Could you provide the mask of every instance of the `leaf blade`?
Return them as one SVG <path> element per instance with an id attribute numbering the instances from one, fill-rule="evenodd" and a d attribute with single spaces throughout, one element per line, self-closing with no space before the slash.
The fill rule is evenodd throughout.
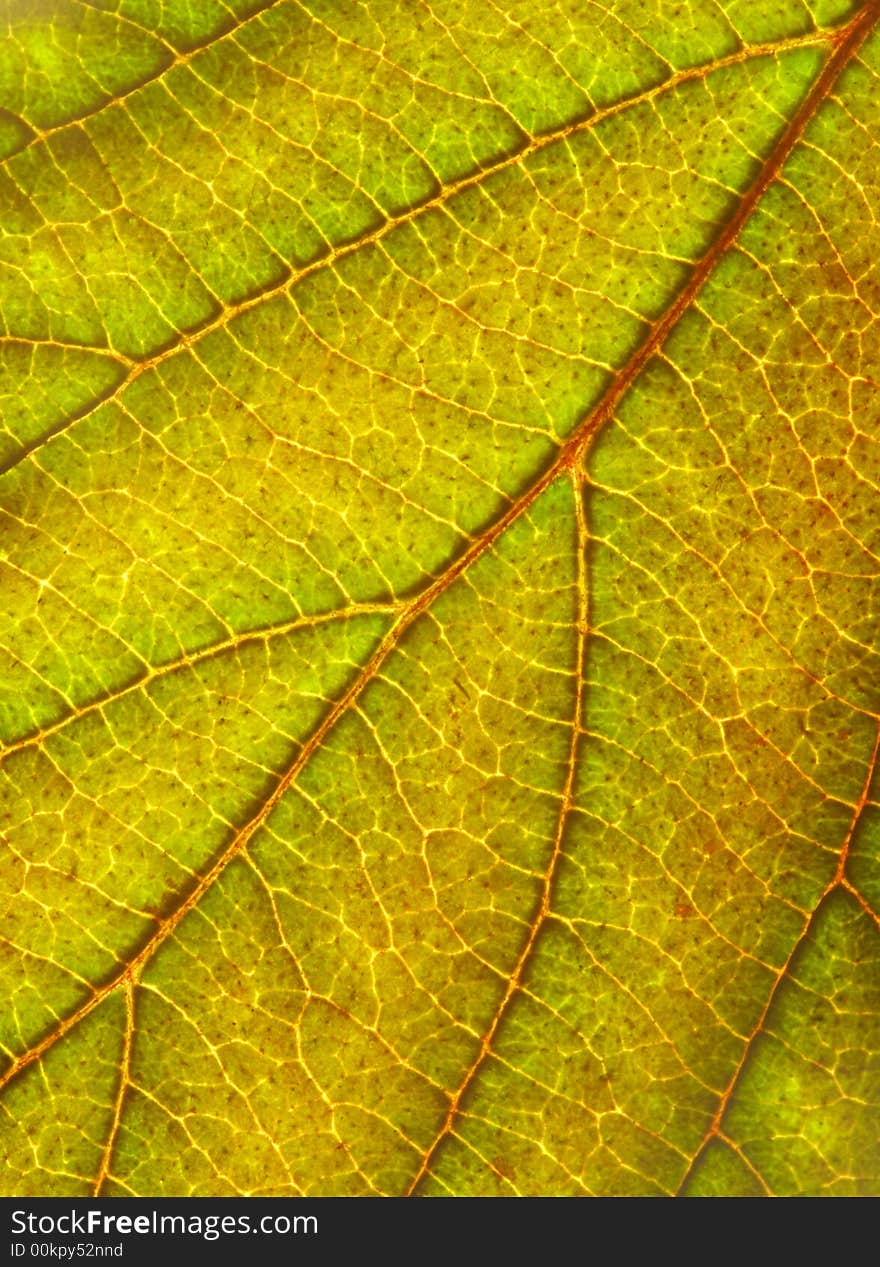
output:
<path id="1" fill-rule="evenodd" d="M 30 449 L 20 468 L 6 471 L 3 495 L 21 575 L 77 599 L 78 616 L 117 638 L 128 655 L 96 694 L 94 676 L 71 689 L 70 648 L 51 645 L 30 654 L 38 694 L 3 763 L 29 760 L 26 737 L 36 722 L 39 743 L 57 767 L 59 758 L 96 764 L 95 726 L 106 725 L 114 755 L 104 761 L 109 783 L 69 782 L 86 788 L 85 803 L 63 809 L 75 837 L 93 812 L 105 815 L 114 788 L 144 783 L 146 805 L 165 801 L 165 822 L 136 813 L 146 839 L 175 840 L 171 819 L 187 822 L 183 800 L 150 790 L 151 767 L 159 771 L 165 738 L 141 748 L 107 719 L 126 715 L 126 725 L 160 735 L 183 736 L 190 754 L 184 788 L 227 825 L 227 843 L 209 837 L 195 852 L 190 886 L 179 886 L 138 951 L 122 949 L 116 970 L 60 939 L 50 997 L 71 972 L 92 978 L 94 992 L 66 1017 L 55 1036 L 70 1041 L 73 1022 L 96 1023 L 124 986 L 145 1028 L 129 1028 L 116 1106 L 106 1097 L 106 1143 L 88 1181 L 109 1190 L 672 1191 L 707 1141 L 726 1138 L 711 1124 L 755 1014 L 759 1025 L 829 885 L 844 882 L 839 843 L 866 799 L 858 755 L 874 743 L 870 693 L 861 687 L 868 650 L 858 635 L 838 649 L 830 689 L 815 639 L 791 629 L 799 611 L 849 627 L 853 592 L 870 592 L 870 553 L 859 543 L 871 520 L 858 485 L 857 509 L 829 527 L 812 508 L 798 518 L 784 480 L 760 486 L 753 472 L 761 467 L 761 444 L 730 462 L 734 434 L 723 418 L 724 436 L 714 427 L 718 393 L 704 355 L 712 340 L 748 384 L 749 405 L 733 415 L 762 435 L 785 411 L 780 396 L 796 399 L 801 378 L 821 403 L 829 371 L 813 282 L 803 286 L 796 259 L 761 260 L 781 239 L 771 219 L 787 216 L 799 232 L 797 202 L 786 202 L 792 179 L 811 181 L 810 162 L 820 140 L 842 134 L 827 124 L 829 94 L 877 20 L 871 3 L 831 40 L 824 65 L 803 94 L 782 78 L 789 122 L 764 135 L 763 163 L 733 164 L 701 136 L 700 171 L 676 190 L 683 211 L 667 241 L 649 220 L 623 228 L 631 281 L 640 251 L 652 262 L 683 246 L 657 314 L 615 331 L 606 357 L 583 369 L 583 351 L 602 337 L 602 320 L 583 325 L 583 343 L 552 343 L 521 329 L 491 292 L 462 299 L 462 281 L 425 270 L 449 222 L 453 245 L 465 240 L 457 209 L 472 195 L 494 214 L 525 174 L 540 206 L 551 156 L 565 164 L 575 134 L 618 146 L 610 168 L 630 172 L 637 188 L 638 164 L 627 160 L 633 116 L 614 109 L 535 143 L 279 281 L 246 271 L 231 281 L 232 306 L 138 366 L 94 416 Z M 590 573 L 578 585 L 582 610 L 541 631 L 564 663 L 580 663 L 590 593 L 590 663 L 560 724 L 554 684 L 540 656 L 522 660 L 521 681 L 503 676 L 501 694 L 481 686 L 470 699 L 468 673 L 487 671 L 470 634 L 462 657 L 452 656 L 450 698 L 467 702 L 468 732 L 438 748 L 421 777 L 432 816 L 418 825 L 430 874 L 451 875 L 450 898 L 418 877 L 408 896 L 432 894 L 439 944 L 419 949 L 419 923 L 403 908 L 407 953 L 382 939 L 381 854 L 357 864 L 368 896 L 340 877 L 337 888 L 318 885 L 313 901 L 286 893 L 293 876 L 308 893 L 317 855 L 302 873 L 278 851 L 284 831 L 308 842 L 310 821 L 343 831 L 328 852 L 330 874 L 343 876 L 371 818 L 358 783 L 370 768 L 365 754 L 383 733 L 381 762 L 394 774 L 378 805 L 391 805 L 412 762 L 403 749 L 393 763 L 395 713 L 378 705 L 412 660 L 420 672 L 440 653 L 425 631 L 446 620 L 464 637 L 464 612 L 477 577 L 510 586 L 511 550 L 566 523 L 590 524 Z M 291 407 L 283 367 L 292 345 L 286 326 L 308 332 L 310 355 L 297 364 L 304 399 L 322 402 L 336 372 L 344 370 L 340 401 L 368 382 L 371 408 L 400 427 L 418 399 L 432 404 L 411 435 L 455 421 L 417 495 L 406 463 L 396 464 L 367 431 L 345 463 L 344 426 L 296 484 L 291 461 L 259 510 L 250 497 L 249 448 L 267 453 L 264 478 L 275 480 L 276 424 Z M 279 1017 L 262 1006 L 235 961 L 247 962 L 238 900 L 282 960 L 298 965 L 282 1010 L 298 1018 L 297 1052 L 264 1077 L 293 1107 L 307 1104 L 311 1143 L 279 1133 L 251 1069 L 259 1041 L 241 1040 L 222 1027 L 210 1037 L 210 972 L 194 994 L 188 977 L 214 960 L 238 1023 L 280 1050 Z M 266 691 L 271 740 L 263 751 L 244 714 L 233 725 L 233 748 L 210 735 L 204 759 L 197 755 L 201 722 L 193 705 L 165 687 L 220 666 L 215 699 L 243 701 L 239 661 L 250 653 L 256 614 L 269 677 L 255 689 Z M 542 830 L 548 862 L 506 860 L 504 838 L 514 830 L 504 799 L 487 807 L 478 773 L 562 806 Z M 443 822 L 439 753 L 458 751 L 463 781 L 462 810 L 473 821 L 461 840 L 491 841 L 487 912 L 469 864 L 464 878 L 448 871 L 472 856 L 479 877 L 486 845 L 458 856 Z M 749 559 L 767 557 L 766 524 L 780 576 L 804 557 L 821 578 L 821 601 L 774 605 L 749 570 Z M 649 90 L 650 112 L 667 110 L 679 131 L 708 82 L 723 90 L 747 62 L 733 54 L 710 75 L 687 72 Z M 304 670 L 274 667 L 297 636 L 342 640 L 327 665 L 361 665 L 344 686 L 337 667 L 312 685 Z M 646 696 L 680 727 L 667 753 L 627 714 L 619 684 L 642 672 Z M 292 761 L 278 746 L 279 682 L 305 683 L 302 705 L 311 717 Z M 656 785 L 709 840 L 703 863 L 686 826 L 658 850 L 650 801 Z M 135 600 L 108 578 L 91 592 L 87 555 L 114 561 L 129 583 L 129 561 L 150 560 Z M 52 1031 L 14 1056 L 3 1083 L 32 1088 L 37 1070 L 52 1058 Z M 585 1100 L 560 1072 L 538 1075 L 533 1027 L 544 1035 L 539 1053 L 573 1053 L 589 1091 Z M 475 419 L 502 429 L 467 497 L 458 484 L 479 460 L 468 438 Z M 820 503 L 846 511 L 852 492 L 820 448 Z M 719 232 L 685 237 L 688 218 L 708 199 L 728 208 Z M 64 893 L 63 863 L 50 848 L 21 885 L 39 900 L 38 867 Z M 502 363 L 502 352 L 519 366 L 511 389 L 469 370 Z M 729 191 L 717 200 L 719 172 L 751 177 L 731 215 Z M 323 523 L 305 534 L 288 506 L 292 487 Z M 217 1081 L 204 1101 L 192 1052 L 208 1050 Z M 309 414 L 292 414 L 296 461 L 308 463 Z M 181 1160 L 165 1173 L 141 1147 L 148 1134 Z M 586 480 L 586 500 L 561 511 L 557 499 L 570 477 Z M 777 51 L 781 66 L 812 55 L 813 33 Z M 200 529 L 216 491 L 238 518 Z M 670 400 L 680 416 L 702 418 L 681 440 L 664 425 Z M 614 844 L 603 885 L 589 823 Z M 644 910 L 622 915 L 618 892 L 640 883 Z M 716 788 L 738 788 L 746 806 L 744 830 Z M 125 304 L 104 314 L 111 339 L 126 341 Z M 773 346 L 749 347 L 762 327 L 754 312 L 772 312 Z M 456 708 L 431 683 L 441 736 Z M 637 1033 L 657 1066 L 629 1058 L 626 1034 Z M 607 312 L 608 294 L 577 295 L 583 314 Z M 846 90 L 858 111 L 864 62 L 847 72 Z M 579 1000 L 555 977 L 557 959 L 573 980 L 587 979 Z M 75 562 L 46 566 L 73 530 Z M 138 721 L 135 700 L 159 703 L 159 723 Z M 441 989 L 435 966 L 457 946 L 451 980 Z M 488 605 L 515 645 L 514 624 L 499 599 Z M 222 780 L 204 773 L 210 749 L 228 763 Z M 315 992 L 300 969 L 303 956 L 328 985 Z M 181 416 L 178 401 L 211 400 L 211 410 Z M 41 859 L 25 828 L 15 858 Z M 753 317 L 743 323 L 730 294 L 748 295 Z M 220 424 L 206 442 L 203 421 L 223 402 Z M 69 899 L 48 888 L 49 906 L 70 916 Z M 732 525 L 747 524 L 745 547 L 729 545 Z M 754 1162 L 732 1184 L 765 1181 Z M 569 758 L 550 759 L 567 724 Z M 422 361 L 406 338 L 422 321 Z M 577 546 L 550 571 L 570 576 Z M 782 830 L 788 874 L 772 860 Z M 767 417 L 750 415 L 751 400 L 770 400 Z M 351 629 L 366 631 L 353 652 L 343 649 Z M 811 441 L 793 424 L 794 446 L 809 451 Z M 583 1037 L 606 1016 L 603 1042 Z M 553 908 L 557 892 L 572 903 L 572 916 Z M 132 887 L 123 902 L 142 912 L 143 900 Z M 628 810 L 617 788 L 639 787 Z M 335 471 L 325 491 L 314 482 L 323 469 Z M 373 981 L 353 970 L 363 952 Z M 247 474 L 227 462 L 232 442 Z M 791 333 L 779 306 L 799 313 Z M 722 862 L 736 879 L 728 901 Z M 514 740 L 518 725 L 544 738 Z M 114 750 L 132 753 L 130 777 Z M 162 281 L 143 290 L 155 307 Z M 637 614 L 653 602 L 657 615 L 646 623 Z M 692 507 L 709 510 L 696 530 Z M 575 292 L 553 298 L 561 313 Z M 56 692 L 67 698 L 70 733 Z M 525 595 L 542 593 L 539 572 Z M 47 789 L 56 776 L 48 770 L 37 779 Z"/>

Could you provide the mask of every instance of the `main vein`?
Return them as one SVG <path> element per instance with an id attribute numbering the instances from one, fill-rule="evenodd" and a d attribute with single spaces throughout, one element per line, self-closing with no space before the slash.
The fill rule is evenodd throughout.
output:
<path id="1" fill-rule="evenodd" d="M 723 1121 L 752 1054 L 758 1037 L 765 1032 L 770 1012 L 783 984 L 789 977 L 795 960 L 814 928 L 820 911 L 830 895 L 839 888 L 848 892 L 865 908 L 865 903 L 847 877 L 846 868 L 851 846 L 856 830 L 869 803 L 872 782 L 880 753 L 880 726 L 879 724 L 860 797 L 855 807 L 842 844 L 835 873 L 820 895 L 772 983 L 760 1015 L 746 1039 L 737 1064 L 721 1095 L 709 1126 L 680 1183 L 676 1195 L 685 1194 L 702 1154 L 714 1138 L 721 1139 L 730 1147 L 739 1153 L 736 1142 L 723 1132 Z M 750 1160 L 743 1153 L 743 1159 L 748 1167 L 755 1170 Z M 878 922 L 877 916 L 869 910 L 871 917 Z M 759 1173 L 758 1178 L 765 1183 Z"/>
<path id="2" fill-rule="evenodd" d="M 582 419 L 545 471 L 430 584 L 406 605 L 365 666 L 329 711 L 252 818 L 239 830 L 210 867 L 127 964 L 93 992 L 89 998 L 30 1049 L 14 1060 L 0 1078 L 0 1091 L 57 1042 L 117 988 L 129 989 L 159 948 L 246 847 L 337 723 L 354 705 L 408 629 L 507 530 L 561 474 L 578 473 L 592 442 L 616 409 L 622 397 L 692 303 L 722 256 L 729 250 L 761 197 L 779 172 L 806 127 L 846 66 L 880 16 L 880 0 L 871 0 L 834 39 L 826 63 L 733 214 L 664 315 L 652 325 L 648 335 L 625 364 L 600 400 Z M 464 1095 L 482 1064 L 518 984 L 546 916 L 567 813 L 565 797 L 551 857 L 545 874 L 541 904 L 480 1053 L 450 1101 L 450 1109 L 411 1187 L 423 1176 L 441 1139 L 449 1132 Z M 570 763 L 565 785 L 571 795 L 574 762 Z M 390 222 L 373 236 L 381 236 L 397 222 Z M 534 147 L 550 143 L 556 136 L 533 142 Z M 467 180 L 470 185 L 485 177 L 485 171 Z M 522 153 L 500 165 L 505 167 L 522 158 Z M 240 306 L 252 307 L 266 295 Z M 326 263 L 326 258 L 308 271 Z M 429 208 L 427 203 L 414 215 Z M 344 250 L 355 249 L 362 241 Z"/>

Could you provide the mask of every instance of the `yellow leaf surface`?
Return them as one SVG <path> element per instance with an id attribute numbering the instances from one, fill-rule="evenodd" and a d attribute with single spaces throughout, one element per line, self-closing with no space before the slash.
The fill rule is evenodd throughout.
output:
<path id="1" fill-rule="evenodd" d="M 880 952 L 878 948 L 878 389 L 880 378 L 880 4 L 875 0 L 595 0 L 439 0 L 351 5 L 333 0 L 5 1 L 0 41 L 0 1101 L 4 1124 L 0 1191 L 9 1194 L 880 1194 Z"/>

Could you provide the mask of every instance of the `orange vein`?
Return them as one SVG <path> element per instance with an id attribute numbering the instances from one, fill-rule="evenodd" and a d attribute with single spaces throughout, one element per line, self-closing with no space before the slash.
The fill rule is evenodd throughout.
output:
<path id="1" fill-rule="evenodd" d="M 428 587 L 408 603 L 350 686 L 329 710 L 322 721 L 300 750 L 297 757 L 250 820 L 241 828 L 211 866 L 169 915 L 159 921 L 156 930 L 129 963 L 124 965 L 39 1042 L 14 1060 L 0 1078 L 0 1091 L 26 1067 L 41 1056 L 113 991 L 139 973 L 160 946 L 175 930 L 187 913 L 194 908 L 265 821 L 337 722 L 354 704 L 409 627 L 455 579 L 462 575 L 535 500 L 559 472 L 557 462 L 481 536 Z"/>
<path id="2" fill-rule="evenodd" d="M 774 1194 L 761 1173 L 750 1159 L 745 1155 L 737 1144 L 722 1132 L 718 1131 L 718 1139 L 734 1153 L 759 1184 L 765 1196 L 773 1196 Z"/>
<path id="3" fill-rule="evenodd" d="M 352 684 L 329 711 L 264 803 L 171 914 L 159 922 L 158 928 L 132 960 L 33 1047 L 15 1059 L 0 1078 L 0 1090 L 87 1015 L 112 991 L 139 971 L 240 852 L 263 823 L 339 719 L 352 707 L 406 630 L 469 566 L 482 556 L 518 517 L 523 514 L 561 473 L 576 466 L 641 369 L 697 295 L 710 272 L 735 239 L 746 218 L 782 166 L 813 114 L 827 95 L 844 65 L 860 46 L 877 18 L 880 0 L 873 0 L 838 36 L 825 67 L 761 169 L 753 186 L 743 197 L 737 212 L 698 264 L 664 318 L 653 324 L 649 335 L 630 358 L 596 406 L 584 416 L 554 460 L 523 494 L 423 591 L 407 605 Z M 485 171 L 467 183 L 483 178 Z"/>
<path id="4" fill-rule="evenodd" d="M 297 617 L 291 620 L 254 628 L 215 642 L 155 667 L 148 667 L 136 677 L 121 686 L 109 689 L 103 694 L 79 706 L 74 706 L 71 712 L 55 721 L 6 745 L 0 744 L 0 766 L 13 754 L 41 744 L 73 723 L 139 690 L 145 690 L 158 680 L 255 642 L 268 642 L 274 638 L 339 621 L 346 621 L 367 614 L 391 614 L 399 609 L 399 603 L 355 603 L 341 609 Z"/>
<path id="5" fill-rule="evenodd" d="M 176 51 L 154 32 L 150 34 L 164 45 L 170 59 L 165 64 L 130 88 L 109 96 L 95 106 L 77 116 L 43 129 L 34 126 L 21 116 L 14 115 L 32 134 L 22 146 L 0 158 L 0 165 L 7 163 L 25 150 L 65 130 L 81 125 L 110 107 L 122 102 L 156 81 L 162 79 L 177 67 L 187 64 L 200 53 L 231 37 L 278 4 L 279 0 L 269 1 L 249 14 L 240 22 L 210 37 L 204 42 L 182 51 Z M 771 41 L 748 44 L 736 52 L 699 65 L 676 71 L 658 86 L 622 99 L 610 107 L 601 107 L 584 122 L 569 126 L 568 130 L 578 130 L 595 122 L 598 116 L 605 117 L 689 79 L 699 78 L 725 66 L 741 63 L 751 58 L 834 41 L 840 33 L 837 29 L 831 28 Z M 539 144 L 547 137 L 553 138 L 559 135 L 558 131 L 532 139 Z"/>
<path id="6" fill-rule="evenodd" d="M 155 354 L 135 362 L 116 387 L 22 448 L 0 468 L 2 475 L 97 408 L 117 399 L 146 370 L 185 351 L 245 313 L 278 296 L 290 292 L 305 279 L 380 241 L 394 230 L 442 207 L 460 193 L 481 185 L 495 174 L 523 163 L 535 153 L 571 136 L 594 129 L 605 120 L 636 106 L 652 101 L 686 82 L 704 78 L 721 69 L 760 57 L 779 54 L 799 47 L 834 43 L 840 32 L 825 32 L 764 44 L 751 45 L 735 53 L 700 66 L 678 71 L 656 86 L 596 111 L 588 117 L 533 138 L 520 148 L 464 177 L 441 187 L 435 195 L 340 245 L 295 271 L 287 271 L 282 279 L 237 303 L 224 305 L 218 313 L 202 325 L 176 335 L 168 345 Z M 850 24 L 842 33 L 847 34 L 855 24 Z"/>
<path id="7" fill-rule="evenodd" d="M 547 487 L 562 466 L 572 467 L 580 461 L 593 438 L 613 412 L 625 392 L 695 298 L 722 255 L 729 249 L 757 202 L 776 175 L 845 62 L 863 40 L 876 17 L 876 2 L 859 13 L 853 22 L 839 34 L 838 47 L 765 163 L 754 184 L 743 198 L 734 216 L 694 269 L 687 284 L 619 372 L 604 395 L 579 424 L 558 458 L 521 499 L 524 509 Z M 278 292 L 343 256 L 385 235 L 393 225 L 423 213 L 453 194 L 522 159 L 528 151 L 519 151 L 516 155 L 459 182 L 434 199 L 318 260 L 277 288 Z M 564 131 L 540 137 L 530 148 L 535 150 L 571 132 L 595 125 L 599 117 L 616 113 L 633 102 L 630 98 Z M 685 72 L 642 95 L 649 98 L 665 90 L 674 82 L 708 72 L 703 68 Z M 190 336 L 181 336 L 184 346 L 190 346 L 223 322 L 219 319 Z M 118 395 L 150 362 L 144 362 L 108 396 L 100 398 L 102 404 Z M 275 291 L 241 302 L 238 312 L 255 306 Z M 181 349 L 178 345 L 154 358 L 154 362 L 174 355 Z M 743 58 L 739 53 L 715 63 L 712 68 Z M 493 542 L 498 534 L 491 527 L 486 534 Z M 453 579 L 459 574 L 454 563 L 449 570 Z M 33 447 L 40 447 L 48 437 L 42 437 Z M 497 522 L 507 527 L 507 514 Z M 17 462 L 32 449 L 17 456 Z M 755 46 L 763 49 L 780 46 Z M 431 594 L 433 585 L 424 592 Z"/>
<path id="8" fill-rule="evenodd" d="M 740 200 L 735 212 L 693 270 L 689 279 L 662 317 L 654 323 L 648 336 L 618 373 L 603 397 L 569 439 L 562 461 L 572 467 L 582 460 L 595 435 L 611 415 L 634 380 L 664 342 L 675 325 L 692 304 L 719 261 L 732 246 L 763 195 L 775 179 L 819 107 L 827 97 L 843 69 L 862 44 L 880 15 L 880 2 L 872 0 L 839 35 L 828 60 L 765 161 L 756 179 Z"/>
<path id="9" fill-rule="evenodd" d="M 576 761 L 582 721 L 584 688 L 585 652 L 589 615 L 586 568 L 588 534 L 580 479 L 572 472 L 572 480 L 577 528 L 578 574 L 577 580 L 578 606 L 576 619 L 577 639 L 574 672 L 576 679 L 575 702 L 565 779 L 552 849 L 541 883 L 540 901 L 523 946 L 507 982 L 505 991 L 481 1040 L 478 1052 L 453 1095 L 443 1123 L 421 1160 L 420 1166 L 407 1191 L 406 1196 L 412 1196 L 429 1171 L 439 1148 L 452 1131 L 465 1097 L 489 1055 L 501 1022 L 522 985 L 524 973 L 532 955 L 542 928 L 550 912 L 552 889 L 563 852 L 563 838 L 573 802 Z"/>
<path id="10" fill-rule="evenodd" d="M 785 961 L 776 975 L 757 1021 L 746 1039 L 740 1058 L 720 1098 L 711 1122 L 681 1181 L 676 1195 L 682 1195 L 704 1150 L 713 1138 L 720 1137 L 723 1119 L 742 1076 L 758 1036 L 764 1032 L 767 1019 L 784 981 L 788 978 L 793 961 L 810 934 L 822 905 L 831 893 L 839 888 L 851 893 L 859 900 L 864 910 L 867 905 L 848 880 L 845 871 L 851 845 L 857 827 L 869 800 L 871 786 L 880 751 L 880 727 L 879 725 L 861 794 L 855 808 L 842 845 L 835 873 L 821 893 Z M 877 915 L 867 910 L 876 919 Z"/>
<path id="11" fill-rule="evenodd" d="M 845 875 L 840 882 L 840 887 L 852 896 L 855 901 L 880 930 L 880 915 L 868 902 L 862 894 L 852 882 Z"/>
<path id="12" fill-rule="evenodd" d="M 95 106 L 74 117 L 46 128 L 36 127 L 20 116 L 15 116 L 28 128 L 32 135 L 20 147 L 0 158 L 0 165 L 8 162 L 18 154 L 58 133 L 81 124 L 112 106 L 122 102 L 149 85 L 161 79 L 176 67 L 187 64 L 193 57 L 234 35 L 244 27 L 277 4 L 280 0 L 268 0 L 261 7 L 249 13 L 244 19 L 209 37 L 204 41 L 182 51 L 177 51 L 157 32 L 137 27 L 163 48 L 169 59 L 153 72 L 131 87 L 107 96 Z M 124 21 L 124 16 L 117 13 L 112 15 Z"/>
<path id="13" fill-rule="evenodd" d="M 757 179 L 741 200 L 733 216 L 698 265 L 676 299 L 613 382 L 595 408 L 584 419 L 565 446 L 557 462 L 573 470 L 579 467 L 592 441 L 615 410 L 627 390 L 697 296 L 719 260 L 734 243 L 747 219 L 782 167 L 813 115 L 827 96 L 845 65 L 861 45 L 878 16 L 877 3 L 867 6 L 846 29 L 819 76 L 762 167 Z M 549 896 L 560 853 L 561 835 L 570 805 L 573 761 L 566 777 L 563 804 L 553 852 L 545 877 L 541 906 L 508 983 L 508 987 L 482 1041 L 480 1051 L 453 1095 L 444 1123 L 424 1156 L 407 1195 L 412 1195 L 427 1172 L 440 1144 L 452 1129 L 463 1098 L 487 1056 L 501 1020 L 520 985 L 522 973 L 549 910 Z M 709 1130 L 715 1134 L 755 1033 L 763 1023 L 780 982 L 815 915 L 814 911 L 779 975 L 753 1034 L 747 1042 L 746 1050 Z M 877 753 L 876 743 L 868 775 L 843 848 L 837 872 L 828 889 L 840 882 L 854 828 L 866 801 Z M 577 708 L 580 719 L 580 688 Z M 579 657 L 583 654 L 580 640 Z"/>
<path id="14" fill-rule="evenodd" d="M 112 1121 L 93 1187 L 92 1195 L 96 1197 L 101 1195 L 102 1188 L 107 1177 L 121 1121 L 123 1106 L 127 1091 L 131 1083 L 130 1073 L 135 1023 L 135 1002 L 134 998 L 135 982 L 130 976 L 126 981 L 125 990 L 126 1022 L 119 1083 L 115 1100 Z"/>

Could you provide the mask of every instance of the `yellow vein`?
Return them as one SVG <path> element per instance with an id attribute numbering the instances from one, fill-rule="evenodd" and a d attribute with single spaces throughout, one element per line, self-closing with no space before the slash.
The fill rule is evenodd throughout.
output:
<path id="1" fill-rule="evenodd" d="M 12 754 L 41 744 L 73 723 L 92 713 L 116 702 L 131 693 L 148 687 L 158 680 L 228 652 L 237 650 L 255 642 L 268 642 L 277 637 L 339 621 L 346 621 L 363 615 L 378 614 L 392 614 L 399 610 L 400 603 L 373 603 L 353 604 L 345 608 L 301 617 L 282 623 L 253 629 L 218 641 L 146 671 L 121 687 L 115 688 L 79 707 L 57 721 L 6 746 L 0 745 L 0 766 Z"/>
<path id="2" fill-rule="evenodd" d="M 181 332 L 156 354 L 137 361 L 112 392 L 99 398 L 92 408 L 97 408 L 117 398 L 146 370 L 180 354 L 239 317 L 273 298 L 288 293 L 307 278 L 380 241 L 395 230 L 445 206 L 452 199 L 469 189 L 480 186 L 496 174 L 524 163 L 536 153 L 565 139 L 592 130 L 606 120 L 637 106 L 653 101 L 687 82 L 704 79 L 719 70 L 765 56 L 772 56 L 806 46 L 832 44 L 839 33 L 825 32 L 763 44 L 755 44 L 709 63 L 679 71 L 658 85 L 598 110 L 589 116 L 534 138 L 497 161 L 489 163 L 467 176 L 443 186 L 435 195 L 395 216 L 390 216 L 379 225 L 328 251 L 300 269 L 288 272 L 279 282 L 271 284 L 236 304 L 229 304 L 202 325 L 186 332 Z M 88 407 L 25 446 L 0 469 L 1 476 L 93 410 Z M 855 24 L 843 30 L 848 33 Z"/>
<path id="3" fill-rule="evenodd" d="M 594 437 L 612 414 L 634 380 L 665 341 L 672 329 L 691 306 L 719 261 L 733 245 L 758 203 L 777 176 L 817 110 L 829 95 L 843 69 L 861 46 L 880 15 L 880 0 L 872 0 L 839 35 L 824 66 L 762 166 L 757 178 L 741 198 L 734 213 L 702 258 L 694 267 L 689 279 L 665 313 L 653 325 L 647 337 L 616 376 L 603 397 L 577 429 L 568 443 L 563 461 L 574 466 L 583 459 Z"/>
<path id="4" fill-rule="evenodd" d="M 70 128 L 78 126 L 112 106 L 121 103 L 150 84 L 160 80 L 177 67 L 185 65 L 199 53 L 211 48 L 232 36 L 270 9 L 274 8 L 282 0 L 269 0 L 250 13 L 241 21 L 216 34 L 210 36 L 203 42 L 177 53 L 158 32 L 138 27 L 162 47 L 169 59 L 155 71 L 131 87 L 107 96 L 95 106 L 84 111 L 77 116 L 46 128 L 38 128 L 22 119 L 32 134 L 22 146 L 0 158 L 0 166 L 34 145 Z M 123 15 L 113 14 L 116 19 L 131 25 L 138 26 Z"/>
<path id="5" fill-rule="evenodd" d="M 525 971 L 531 959 L 541 931 L 550 913 L 553 886 L 563 852 L 563 838 L 573 803 L 577 756 L 582 727 L 586 645 L 589 617 L 586 566 L 588 538 L 582 483 L 578 475 L 571 473 L 577 527 L 578 577 L 578 593 L 576 658 L 573 670 L 576 682 L 575 701 L 565 778 L 551 853 L 541 883 L 541 892 L 537 910 L 528 928 L 526 939 L 507 982 L 505 991 L 480 1042 L 479 1050 L 453 1095 L 442 1125 L 421 1158 L 419 1167 L 407 1191 L 406 1196 L 414 1195 L 430 1170 L 439 1148 L 452 1131 L 456 1120 L 462 1111 L 463 1101 L 490 1054 L 500 1026 L 522 984 Z"/>
<path id="6" fill-rule="evenodd" d="M 408 628 L 450 585 L 484 554 L 563 472 L 575 469 L 630 385 L 696 296 L 715 264 L 733 243 L 747 217 L 783 165 L 810 119 L 828 94 L 844 66 L 861 45 L 877 19 L 880 0 L 874 0 L 839 34 L 824 68 L 759 173 L 755 183 L 743 197 L 736 213 L 699 263 L 664 318 L 660 319 L 594 408 L 585 415 L 554 460 L 523 494 L 424 590 L 405 607 L 355 680 L 335 703 L 261 807 L 236 835 L 210 868 L 130 961 L 33 1047 L 17 1058 L 0 1077 L 0 1090 L 94 1009 L 108 994 L 139 971 L 240 852 L 270 814 L 335 725 L 355 703 Z"/>
<path id="7" fill-rule="evenodd" d="M 92 1196 L 100 1196 L 108 1174 L 119 1130 L 126 1093 L 131 1084 L 131 1064 L 135 1025 L 135 995 L 136 983 L 130 976 L 125 983 L 126 1022 L 119 1080 L 110 1128 L 93 1187 Z"/>
<path id="8" fill-rule="evenodd" d="M 870 801 L 870 790 L 880 751 L 880 725 L 878 727 L 874 745 L 861 792 L 842 844 L 835 873 L 823 890 L 793 944 L 785 961 L 777 973 L 760 1014 L 745 1042 L 737 1064 L 721 1096 L 709 1126 L 681 1181 L 676 1195 L 683 1194 L 704 1151 L 713 1138 L 721 1137 L 723 1120 L 754 1049 L 756 1039 L 765 1032 L 768 1017 L 783 984 L 789 977 L 793 962 L 814 928 L 820 911 L 828 897 L 839 888 L 852 894 L 862 907 L 877 922 L 877 917 L 860 896 L 846 876 L 846 867 L 852 842 L 863 813 Z"/>

